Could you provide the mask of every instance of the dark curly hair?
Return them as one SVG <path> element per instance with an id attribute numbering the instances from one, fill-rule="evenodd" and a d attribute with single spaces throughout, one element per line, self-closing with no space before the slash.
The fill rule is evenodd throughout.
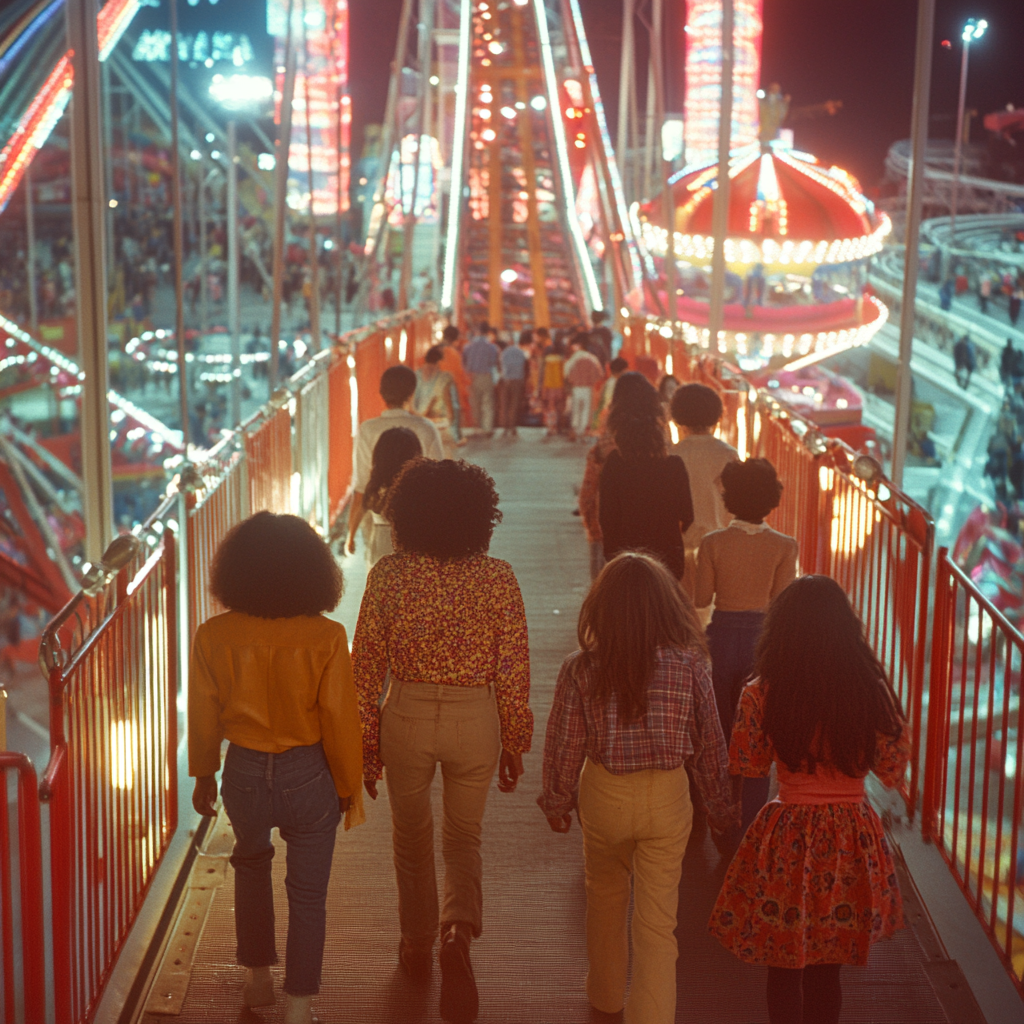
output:
<path id="1" fill-rule="evenodd" d="M 887 674 L 864 637 L 863 627 L 841 586 L 834 580 L 824 575 L 806 575 L 792 582 L 770 605 L 757 648 L 755 669 L 765 688 L 763 728 L 781 762 L 792 771 L 812 772 L 820 761 L 851 777 L 862 777 L 875 766 L 879 736 L 898 739 L 905 720 Z"/>
<path id="2" fill-rule="evenodd" d="M 418 459 L 409 461 L 390 488 L 383 514 L 391 523 L 398 546 L 403 550 L 447 560 L 487 553 L 494 527 L 502 518 L 493 479 L 480 467 L 463 461 Z"/>
<path id="3" fill-rule="evenodd" d="M 716 391 L 708 386 L 697 383 L 691 383 L 679 387 L 671 397 L 671 416 L 677 424 L 693 429 L 709 429 L 717 424 L 722 417 L 724 409 L 722 400 Z"/>
<path id="4" fill-rule="evenodd" d="M 294 515 L 278 515 L 263 510 L 241 522 L 230 531 L 217 549 L 210 572 L 210 591 L 229 610 L 269 619 L 314 615 L 333 610 L 341 598 L 343 587 L 342 574 L 328 546 L 306 521 Z"/>
<path id="5" fill-rule="evenodd" d="M 414 395 L 417 381 L 415 372 L 407 366 L 399 364 L 387 368 L 381 376 L 379 392 L 386 405 L 391 408 L 399 408 Z"/>
<path id="6" fill-rule="evenodd" d="M 779 504 L 784 487 L 778 479 L 774 466 L 767 459 L 751 458 L 744 462 L 732 461 L 722 469 L 721 478 L 725 508 L 739 519 L 759 524 Z"/>
<path id="7" fill-rule="evenodd" d="M 666 453 L 666 442 L 662 408 L 658 393 L 652 384 L 640 373 L 631 371 L 622 374 L 616 383 L 607 422 L 607 428 L 622 456 L 630 460 L 658 458 Z"/>
<path id="8" fill-rule="evenodd" d="M 394 427 L 384 431 L 377 440 L 373 450 L 371 471 L 364 495 L 364 506 L 372 511 L 380 513 L 388 490 L 400 472 L 405 463 L 422 455 L 422 447 L 419 437 L 411 429 L 404 427 Z"/>

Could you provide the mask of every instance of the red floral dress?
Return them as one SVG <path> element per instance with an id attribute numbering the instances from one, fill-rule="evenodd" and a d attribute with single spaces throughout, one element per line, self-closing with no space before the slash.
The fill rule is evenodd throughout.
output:
<path id="1" fill-rule="evenodd" d="M 709 922 L 709 932 L 740 959 L 751 964 L 797 969 L 816 964 L 866 964 L 871 944 L 903 928 L 902 904 L 891 851 L 879 818 L 865 798 L 855 796 L 863 783 L 820 766 L 815 773 L 792 773 L 779 762 L 780 798 L 767 804 L 748 829 L 729 868 Z M 743 689 L 730 745 L 730 773 L 750 777 L 766 776 L 776 755 L 762 728 L 764 689 L 758 681 Z M 890 788 L 901 779 L 909 760 L 909 736 L 906 728 L 898 741 L 880 738 L 874 773 Z M 802 802 L 782 802 L 789 793 Z M 828 802 L 829 792 L 841 802 Z"/>

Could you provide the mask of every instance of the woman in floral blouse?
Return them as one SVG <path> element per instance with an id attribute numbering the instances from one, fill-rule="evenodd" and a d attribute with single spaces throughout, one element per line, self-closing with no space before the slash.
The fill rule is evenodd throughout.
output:
<path id="1" fill-rule="evenodd" d="M 523 771 L 522 754 L 530 749 L 534 721 L 529 705 L 529 649 L 524 607 L 517 581 L 509 564 L 486 555 L 493 530 L 501 516 L 492 479 L 480 468 L 464 462 L 417 460 L 409 462 L 390 490 L 383 514 L 392 524 L 397 554 L 383 557 L 369 574 L 353 642 L 353 664 L 363 729 L 365 789 L 375 799 L 383 768 L 391 807 L 401 933 L 398 959 L 413 979 L 429 980 L 433 943 L 440 926 L 441 1014 L 446 1021 L 474 1021 L 479 1003 L 469 957 L 469 944 L 482 930 L 481 824 L 490 783 L 497 767 L 501 792 L 513 792 Z M 444 895 L 439 913 L 434 863 L 430 788 L 438 763 L 444 779 Z M 383 710 L 378 705 L 387 674 L 391 679 Z"/>
<path id="2" fill-rule="evenodd" d="M 808 574 L 788 586 L 771 602 L 757 652 L 757 679 L 743 690 L 731 738 L 730 773 L 751 777 L 765 776 L 775 761 L 779 784 L 779 797 L 763 807 L 743 837 L 711 916 L 709 930 L 743 962 L 768 966 L 767 997 L 770 1024 L 837 1024 L 841 1007 L 840 965 L 866 965 L 870 945 L 902 928 L 902 908 L 893 859 L 880 820 L 865 798 L 863 778 L 871 771 L 890 788 L 901 780 L 909 759 L 909 732 L 888 678 L 864 638 L 862 626 L 840 585 L 829 577 Z"/>

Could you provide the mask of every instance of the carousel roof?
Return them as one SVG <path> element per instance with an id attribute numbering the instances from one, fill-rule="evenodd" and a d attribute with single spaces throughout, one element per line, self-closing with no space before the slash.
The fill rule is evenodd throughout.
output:
<path id="1" fill-rule="evenodd" d="M 763 151 L 755 148 L 734 154 L 731 163 L 727 258 L 729 263 L 838 263 L 865 258 L 880 250 L 891 225 L 885 214 L 879 214 L 861 192 L 857 180 L 838 167 L 825 168 L 810 155 L 774 148 Z M 710 255 L 713 199 L 717 183 L 717 165 L 685 171 L 670 182 L 675 208 L 676 255 L 698 259 Z M 650 249 L 664 253 L 666 238 L 662 197 L 657 197 L 640 208 L 640 234 Z"/>

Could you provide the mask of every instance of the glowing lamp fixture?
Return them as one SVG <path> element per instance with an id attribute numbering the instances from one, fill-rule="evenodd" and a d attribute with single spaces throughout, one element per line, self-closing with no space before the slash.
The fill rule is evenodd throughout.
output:
<path id="1" fill-rule="evenodd" d="M 969 43 L 982 37 L 987 29 L 989 23 L 984 19 L 976 19 L 972 18 L 967 21 L 962 33 L 962 38 L 965 43 Z"/>
<path id="2" fill-rule="evenodd" d="M 530 101 L 530 106 L 537 111 L 542 111 L 546 109 L 547 103 L 545 97 L 541 96 L 535 96 Z"/>
<path id="3" fill-rule="evenodd" d="M 515 282 L 518 277 L 518 273 L 513 269 L 506 269 L 501 272 L 500 277 L 503 283 L 509 285 Z"/>
<path id="4" fill-rule="evenodd" d="M 267 77 L 241 74 L 224 75 L 215 74 L 208 91 L 216 102 L 229 111 L 239 110 L 269 102 L 273 95 L 273 82 Z"/>

